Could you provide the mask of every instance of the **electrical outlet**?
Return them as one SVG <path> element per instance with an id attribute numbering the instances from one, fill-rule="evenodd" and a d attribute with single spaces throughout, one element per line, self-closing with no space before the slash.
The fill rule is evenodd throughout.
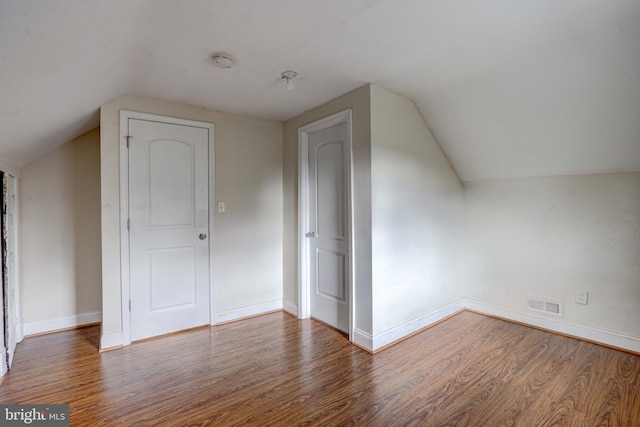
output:
<path id="1" fill-rule="evenodd" d="M 584 305 L 587 305 L 588 303 L 588 292 L 586 291 L 578 291 L 577 294 L 576 299 L 576 303 Z"/>

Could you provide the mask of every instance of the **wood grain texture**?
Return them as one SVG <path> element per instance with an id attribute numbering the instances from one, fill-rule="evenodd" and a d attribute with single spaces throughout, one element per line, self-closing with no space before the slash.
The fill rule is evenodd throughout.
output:
<path id="1" fill-rule="evenodd" d="M 0 387 L 1 403 L 70 403 L 72 426 L 126 425 L 131 426 L 233 426 L 237 425 L 342 426 L 640 426 L 640 357 L 473 313 L 463 312 L 374 356 L 350 344 L 342 334 L 314 320 L 298 320 L 285 313 L 276 313 L 215 327 L 195 330 L 133 345 L 119 350 L 98 354 L 99 328 L 93 327 L 26 339 L 17 349 L 14 366 Z"/>

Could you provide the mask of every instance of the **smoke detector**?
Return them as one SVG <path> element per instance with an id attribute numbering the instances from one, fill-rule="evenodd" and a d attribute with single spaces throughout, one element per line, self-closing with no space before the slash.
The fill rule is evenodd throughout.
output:
<path id="1" fill-rule="evenodd" d="M 229 53 L 219 52 L 212 55 L 213 64 L 217 67 L 223 69 L 227 69 L 231 68 L 234 62 L 233 58 Z"/>

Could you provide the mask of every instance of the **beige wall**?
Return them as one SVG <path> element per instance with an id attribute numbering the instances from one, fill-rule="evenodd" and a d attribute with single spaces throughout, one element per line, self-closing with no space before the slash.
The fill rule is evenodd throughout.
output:
<path id="1" fill-rule="evenodd" d="M 536 297 L 564 303 L 564 319 L 548 316 L 558 323 L 569 322 L 640 339 L 640 206 L 640 173 L 628 173 L 472 182 L 465 183 L 467 214 L 467 295 L 472 299 L 517 313 L 531 313 L 526 306 L 526 297 Z M 575 303 L 577 290 L 589 291 L 589 305 L 579 305 Z"/>
<path id="2" fill-rule="evenodd" d="M 370 87 L 367 85 L 346 94 L 284 123 L 284 154 L 283 158 L 284 176 L 284 264 L 283 262 L 285 308 L 297 314 L 298 300 L 298 144 L 298 128 L 347 109 L 352 109 L 352 189 L 354 225 L 355 281 L 354 287 L 355 311 L 355 327 L 367 334 L 372 333 L 371 292 L 371 241 L 370 138 Z"/>
<path id="3" fill-rule="evenodd" d="M 392 329 L 401 328 L 400 334 L 413 332 L 409 324 L 421 325 L 420 319 L 462 298 L 463 292 L 464 195 L 462 185 L 453 169 L 414 103 L 408 98 L 378 86 L 371 86 L 371 161 L 373 293 L 373 315 L 374 347 L 380 339 L 383 346 L 396 337 Z"/>
<path id="4" fill-rule="evenodd" d="M 247 118 L 196 107 L 132 96 L 122 96 L 107 103 L 101 108 L 102 216 L 103 303 L 102 348 L 122 344 L 122 330 L 120 269 L 119 138 L 119 113 L 121 109 L 213 123 L 215 127 L 215 198 L 226 202 L 226 214 L 217 214 L 215 220 L 213 262 L 215 272 L 213 280 L 216 315 L 241 312 L 243 308 L 282 303 L 282 123 Z"/>
<path id="5" fill-rule="evenodd" d="M 59 147 L 22 168 L 20 181 L 21 203 L 21 294 L 22 316 L 28 334 L 30 330 L 29 324 L 42 322 L 43 328 L 55 328 L 60 319 L 68 319 L 70 327 L 76 317 L 99 312 L 101 308 L 101 274 L 100 197 L 100 130 L 95 129 Z"/>

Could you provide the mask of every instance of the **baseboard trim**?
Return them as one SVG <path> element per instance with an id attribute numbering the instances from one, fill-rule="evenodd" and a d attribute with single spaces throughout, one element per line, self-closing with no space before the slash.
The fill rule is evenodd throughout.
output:
<path id="1" fill-rule="evenodd" d="M 99 323 L 102 319 L 102 313 L 99 311 L 95 311 L 62 318 L 33 322 L 24 323 L 22 328 L 24 337 L 39 335 L 45 333 L 50 333 L 73 328 L 89 324 Z"/>
<path id="2" fill-rule="evenodd" d="M 373 354 L 373 339 L 372 335 L 357 328 L 354 328 L 353 332 L 352 341 L 353 344 Z"/>
<path id="3" fill-rule="evenodd" d="M 371 351 L 375 353 L 412 336 L 427 328 L 434 326 L 447 318 L 465 309 L 463 300 L 459 300 L 448 305 L 414 319 L 413 319 L 374 335 L 372 342 Z"/>
<path id="4" fill-rule="evenodd" d="M 297 318 L 298 316 L 298 309 L 297 305 L 284 301 L 283 304 L 283 311 L 284 311 L 292 315 Z"/>
<path id="5" fill-rule="evenodd" d="M 215 315 L 214 324 L 217 325 L 260 315 L 276 311 L 283 311 L 283 300 L 277 300 L 269 302 L 258 304 L 216 313 Z"/>
<path id="6" fill-rule="evenodd" d="M 380 351 L 442 321 L 464 309 L 568 336 L 640 355 L 640 339 L 629 335 L 542 317 L 484 303 L 467 298 L 463 298 L 446 306 L 387 330 L 374 336 L 357 328 L 353 330 L 352 343 L 374 354 Z M 297 306 L 279 300 L 216 313 L 215 324 L 221 324 L 282 310 L 297 317 Z M 22 324 L 25 336 L 35 335 L 47 332 L 52 332 L 98 322 L 102 319 L 100 311 L 66 318 Z M 123 333 L 102 334 L 100 348 L 101 352 L 123 346 Z"/>
<path id="7" fill-rule="evenodd" d="M 114 333 L 108 334 L 103 334 L 101 337 L 100 348 L 100 352 L 112 350 L 123 347 L 124 339 L 122 332 L 118 332 Z"/>
<path id="8" fill-rule="evenodd" d="M 536 328 L 635 354 L 640 354 L 640 338 L 635 337 L 612 331 L 605 330 L 544 317 L 483 303 L 472 299 L 463 298 L 444 307 L 396 326 L 373 336 L 356 329 L 353 336 L 354 344 L 372 353 L 376 353 L 439 323 L 463 310 L 467 310 Z"/>
<path id="9" fill-rule="evenodd" d="M 615 332 L 600 329 L 542 317 L 496 306 L 469 299 L 465 299 L 464 304 L 468 310 L 514 322 L 571 337 L 620 350 L 630 352 L 636 354 L 640 354 L 640 339 L 638 338 Z"/>

